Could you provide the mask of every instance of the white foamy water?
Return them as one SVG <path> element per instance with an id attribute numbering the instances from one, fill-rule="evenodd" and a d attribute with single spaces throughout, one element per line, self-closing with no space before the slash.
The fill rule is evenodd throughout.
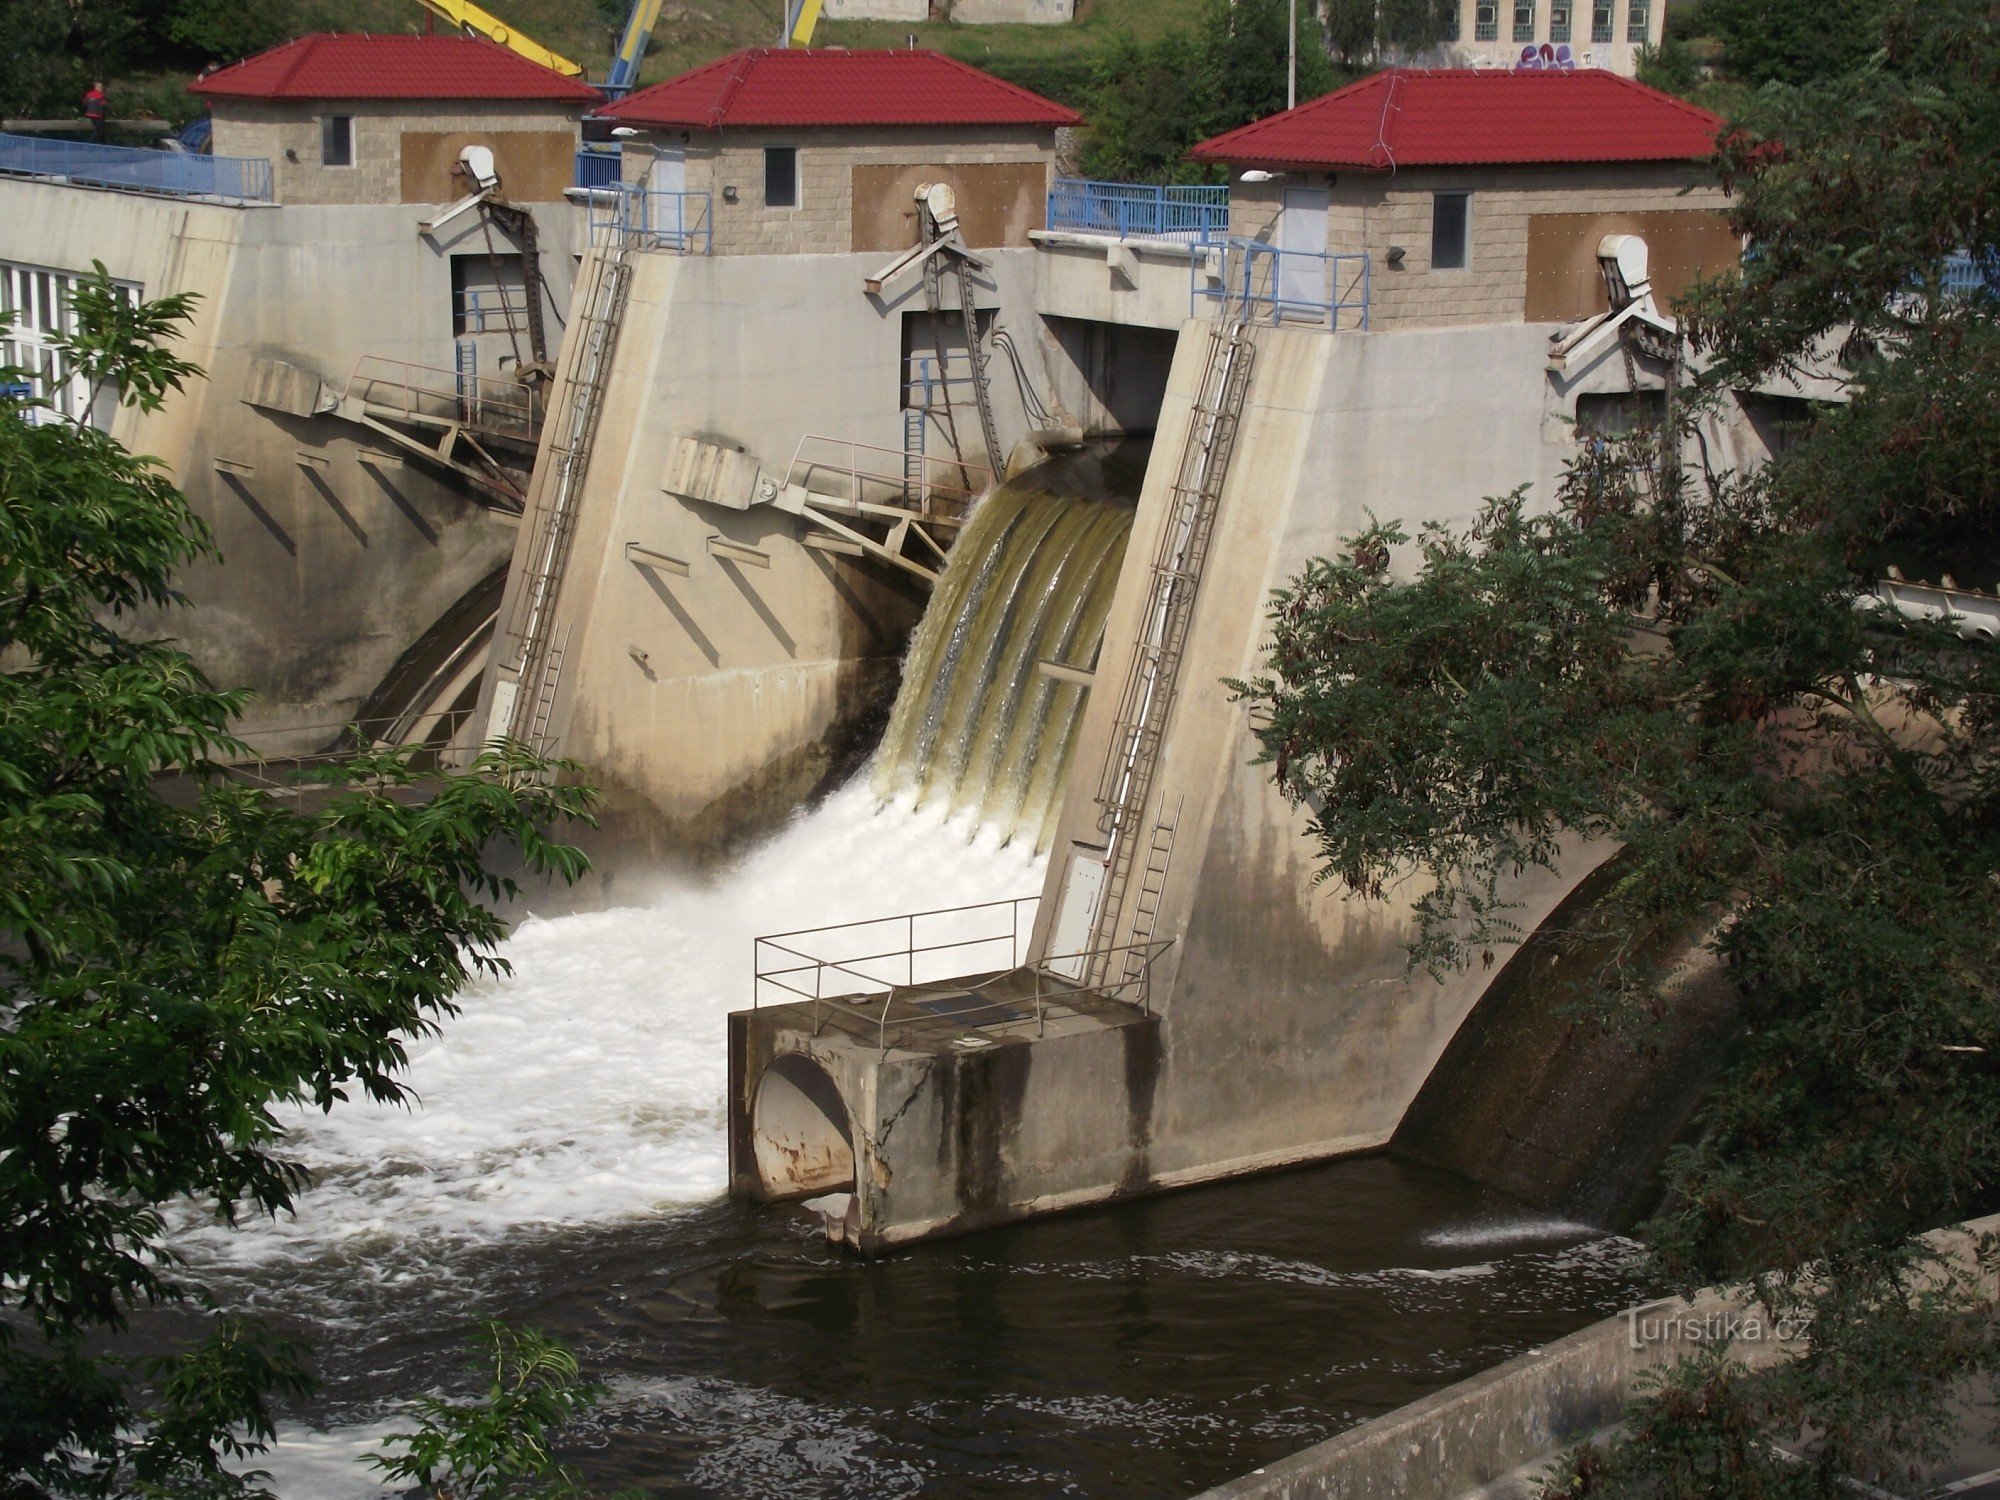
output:
<path id="1" fill-rule="evenodd" d="M 725 1015 L 751 1003 L 753 938 L 772 932 L 1037 893 L 1044 867 L 1026 839 L 1007 845 L 970 822 L 878 803 L 863 775 L 717 878 L 666 882 L 646 905 L 522 922 L 502 948 L 515 973 L 468 989 L 460 1016 L 412 1047 L 407 1077 L 422 1102 L 410 1110 L 351 1100 L 328 1113 L 298 1111 L 286 1152 L 315 1175 L 294 1217 L 229 1230 L 187 1214 L 174 1243 L 195 1261 L 249 1263 L 488 1241 L 535 1229 L 627 1219 L 712 1198 L 725 1188 Z"/>

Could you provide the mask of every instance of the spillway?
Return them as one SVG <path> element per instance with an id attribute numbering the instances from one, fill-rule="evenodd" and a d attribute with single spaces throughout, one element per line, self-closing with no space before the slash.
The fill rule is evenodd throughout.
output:
<path id="1" fill-rule="evenodd" d="M 983 500 L 955 546 L 906 659 L 904 679 L 877 761 L 875 787 L 884 797 L 905 796 L 916 806 L 937 805 L 1044 850 L 1053 830 L 1086 694 L 1085 686 L 1044 672 L 1044 663 L 1088 671 L 1096 664 L 1134 513 L 1129 502 L 1090 494 L 1129 467 L 1112 456 L 1068 456 L 1034 468 Z"/>
<path id="2" fill-rule="evenodd" d="M 515 973 L 471 986 L 460 1017 L 410 1047 L 414 1110 L 355 1101 L 290 1116 L 287 1153 L 314 1177 L 295 1217 L 229 1229 L 186 1209 L 174 1245 L 218 1297 L 313 1342 L 323 1389 L 286 1413 L 282 1448 L 263 1461 L 284 1500 L 359 1500 L 388 1494 L 355 1457 L 407 1421 L 414 1394 L 476 1388 L 462 1362 L 481 1316 L 543 1327 L 571 1345 L 610 1393 L 566 1454 L 597 1487 L 749 1497 L 1192 1492 L 1551 1338 L 1631 1299 L 1623 1246 L 1440 1172 L 1362 1160 L 1008 1228 L 863 1264 L 826 1248 L 813 1215 L 724 1200 L 724 1021 L 751 993 L 751 938 L 761 932 L 1030 894 L 1042 885 L 1042 841 L 1074 736 L 1079 686 L 1039 672 L 1041 660 L 1088 667 L 1095 656 L 1130 521 L 1143 447 L 1060 460 L 991 495 L 961 540 L 906 664 L 905 684 L 875 766 L 722 871 L 657 875 L 648 895 L 625 908 L 523 919 L 502 949 Z M 164 1347 L 188 1326 L 172 1310 L 139 1315 L 142 1334 Z"/>

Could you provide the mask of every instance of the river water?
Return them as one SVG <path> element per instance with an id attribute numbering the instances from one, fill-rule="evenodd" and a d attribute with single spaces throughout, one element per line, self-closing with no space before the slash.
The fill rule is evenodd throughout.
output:
<path id="1" fill-rule="evenodd" d="M 570 1453 L 593 1484 L 671 1495 L 1187 1494 L 1414 1398 L 1634 1300 L 1626 1243 L 1536 1215 L 1452 1175 L 1373 1158 L 1199 1189 L 921 1247 L 871 1265 L 828 1251 L 800 1211 L 723 1200 L 724 1015 L 749 993 L 751 937 L 769 928 L 1033 892 L 1043 865 L 1026 838 L 1004 842 L 970 822 L 877 800 L 865 773 L 724 875 L 666 880 L 644 901 L 619 910 L 526 919 L 505 946 L 516 974 L 468 993 L 463 1016 L 412 1052 L 417 1111 L 353 1104 L 296 1118 L 292 1150 L 317 1176 L 295 1219 L 228 1230 L 187 1219 L 175 1240 L 209 1288 L 315 1343 L 323 1385 L 264 1462 L 289 1500 L 338 1500 L 380 1493 L 356 1458 L 396 1426 L 411 1395 L 473 1388 L 461 1366 L 481 1316 L 529 1322 L 564 1339 L 611 1390 Z"/>
<path id="2" fill-rule="evenodd" d="M 1189 1494 L 1418 1397 L 1636 1300 L 1629 1244 L 1542 1216 L 1448 1174 L 1375 1158 L 1262 1177 L 984 1233 L 863 1263 L 827 1250 L 803 1211 L 725 1201 L 725 1016 L 752 995 L 752 938 L 763 933 L 1036 894 L 1078 694 L 1036 672 L 1042 658 L 1086 665 L 1095 655 L 1130 516 L 1103 497 L 1136 492 L 1146 450 L 1129 446 L 1075 455 L 991 498 L 958 549 L 937 597 L 954 608 L 926 623 L 879 763 L 722 872 L 658 876 L 649 890 L 619 871 L 620 909 L 525 917 L 503 948 L 514 974 L 468 990 L 462 1016 L 410 1049 L 414 1111 L 356 1103 L 292 1117 L 287 1151 L 315 1177 L 294 1218 L 228 1229 L 184 1211 L 173 1237 L 193 1276 L 221 1299 L 312 1341 L 322 1384 L 263 1463 L 286 1500 L 340 1500 L 382 1494 L 361 1462 L 423 1392 L 475 1390 L 464 1364 L 481 1317 L 534 1324 L 568 1343 L 609 1391 L 567 1454 L 596 1487 L 730 1497 Z M 144 1320 L 163 1339 L 180 1314 Z"/>

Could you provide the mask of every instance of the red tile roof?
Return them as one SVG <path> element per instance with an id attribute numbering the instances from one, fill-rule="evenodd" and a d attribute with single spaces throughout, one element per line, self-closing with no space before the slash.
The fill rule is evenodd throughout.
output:
<path id="1" fill-rule="evenodd" d="M 756 49 L 743 51 L 631 95 L 599 113 L 631 124 L 707 129 L 731 127 L 838 127 L 1015 125 L 1055 127 L 1083 123 L 1080 116 L 1068 108 L 936 52 L 922 50 Z"/>
<path id="2" fill-rule="evenodd" d="M 601 102 L 601 94 L 580 81 L 562 76 L 491 41 L 457 35 L 376 35 L 319 33 L 298 38 L 195 81 L 190 91 L 212 98 L 274 100 L 365 99 L 553 101 L 586 106 Z"/>
<path id="3" fill-rule="evenodd" d="M 1386 171 L 1417 166 L 1661 161 L 1691 161 L 1709 156 L 1721 120 L 1707 111 L 1603 70 L 1541 71 L 1389 69 L 1298 107 L 1211 138 L 1189 153 L 1195 159 Z"/>

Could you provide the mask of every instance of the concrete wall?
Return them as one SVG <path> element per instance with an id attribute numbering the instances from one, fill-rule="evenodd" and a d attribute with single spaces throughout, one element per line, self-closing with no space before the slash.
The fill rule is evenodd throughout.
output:
<path id="1" fill-rule="evenodd" d="M 1442 50 L 1446 61 L 1455 66 L 1510 66 L 1518 59 L 1524 45 L 1567 42 L 1580 65 L 1608 69 L 1628 78 L 1636 75 L 1639 50 L 1646 45 L 1658 46 L 1663 36 L 1668 0 L 1570 0 L 1535 0 L 1518 8 L 1514 0 L 1460 0 L 1457 34 Z M 1530 15 L 1529 38 L 1516 40 L 1516 9 L 1525 9 Z M 1492 19 L 1495 38 L 1481 41 L 1477 27 L 1483 11 Z M 1560 12 L 1567 12 L 1567 35 L 1562 29 Z"/>
<path id="2" fill-rule="evenodd" d="M 276 201 L 286 204 L 390 204 L 408 202 L 449 202 L 467 189 L 438 193 L 427 172 L 423 192 L 405 192 L 404 136 L 463 135 L 467 141 L 491 141 L 505 189 L 520 202 L 557 196 L 548 190 L 546 154 L 552 150 L 567 176 L 577 132 L 576 107 L 559 103 L 511 102 L 507 104 L 447 101 L 436 104 L 373 100 L 276 102 L 217 100 L 212 104 L 215 155 L 270 160 Z M 353 163 L 348 166 L 323 165 L 322 119 L 335 114 L 352 117 Z M 537 148 L 537 138 L 553 138 L 549 148 Z"/>
<path id="3" fill-rule="evenodd" d="M 1538 215 L 1603 215 L 1605 232 L 1630 227 L 1615 220 L 1639 214 L 1713 214 L 1727 209 L 1727 195 L 1713 185 L 1695 185 L 1692 167 L 1642 164 L 1579 168 L 1413 169 L 1392 174 L 1292 173 L 1268 183 L 1231 183 L 1231 235 L 1274 241 L 1284 189 L 1331 185 L 1327 249 L 1340 254 L 1367 253 L 1371 260 L 1370 328 L 1376 331 L 1521 321 L 1529 298 L 1530 224 Z M 1470 192 L 1469 251 L 1464 269 L 1434 270 L 1430 265 L 1434 194 Z M 1387 259 L 1392 245 L 1405 251 L 1400 267 Z"/>
<path id="4" fill-rule="evenodd" d="M 904 639 L 925 603 L 924 591 L 887 565 L 806 548 L 798 520 L 767 505 L 742 511 L 678 498 L 660 488 L 677 438 L 690 435 L 742 450 L 768 476 L 782 481 L 808 433 L 878 447 L 861 461 L 891 475 L 901 470 L 904 318 L 925 308 L 921 278 L 909 274 L 878 296 L 863 292 L 877 255 L 692 257 L 639 253 L 553 629 L 569 641 L 555 722 L 562 753 L 580 759 L 621 810 L 653 820 L 673 842 L 711 843 L 787 809 L 831 764 L 845 735 L 892 694 Z M 1043 399 L 1070 413 L 1091 409 L 1086 377 L 1036 315 L 1038 251 L 995 250 L 977 299 L 1015 339 Z M 995 415 L 1004 455 L 1030 427 L 1009 365 L 996 354 L 991 367 Z M 626 561 L 627 542 L 688 562 L 685 578 Z M 708 550 L 711 536 L 754 548 L 769 557 L 768 568 L 729 560 Z M 959 416 L 968 459 L 983 463 L 976 419 Z M 496 658 L 505 666 L 518 640 L 502 637 Z M 932 425 L 930 452 L 948 451 L 941 428 Z M 530 545 L 538 519 L 531 514 L 521 536 Z M 502 618 L 516 620 L 517 588 Z"/>
<path id="5" fill-rule="evenodd" d="M 685 150 L 686 191 L 710 193 L 715 255 L 842 254 L 856 248 L 856 169 L 902 167 L 936 169 L 931 180 L 952 181 L 968 224 L 967 241 L 975 246 L 1026 245 L 1029 230 L 1041 227 L 1055 162 L 1054 130 L 995 127 L 824 132 L 743 130 L 718 133 L 654 132 L 649 143 Z M 1031 219 L 1012 207 L 1000 214 L 1005 232 L 997 235 L 973 230 L 972 223 L 986 220 L 979 174 L 953 170 L 1011 165 L 1041 169 L 1039 194 L 1009 194 L 1031 200 Z M 798 149 L 798 204 L 791 208 L 765 206 L 765 148 L 793 147 Z M 648 171 L 650 154 L 627 145 L 628 181 Z M 915 203 L 898 204 L 910 227 L 900 244 L 916 244 Z"/>
<path id="6" fill-rule="evenodd" d="M 911 22 L 921 22 L 930 19 L 931 0 L 824 0 L 822 15 L 828 21 L 881 19 Z"/>
<path id="7" fill-rule="evenodd" d="M 284 362 L 336 395 L 362 355 L 452 368 L 450 256 L 485 251 L 476 221 L 460 220 L 440 243 L 419 239 L 412 208 L 290 206 L 234 209 L 10 179 L 0 182 L 0 258 L 86 270 L 94 258 L 153 297 L 187 290 L 200 299 L 182 352 L 208 372 L 154 415 L 121 411 L 113 433 L 135 450 L 158 456 L 215 534 L 223 561 L 192 566 L 180 581 L 193 606 L 141 623 L 177 637 L 214 681 L 256 691 L 243 725 L 254 746 L 273 755 L 320 748 L 359 708 L 411 644 L 512 553 L 513 528 L 439 471 L 395 454 L 383 439 L 330 415 L 294 416 L 250 406 L 243 400 L 260 362 Z M 568 312 L 572 208 L 536 205 L 556 306 Z"/>

